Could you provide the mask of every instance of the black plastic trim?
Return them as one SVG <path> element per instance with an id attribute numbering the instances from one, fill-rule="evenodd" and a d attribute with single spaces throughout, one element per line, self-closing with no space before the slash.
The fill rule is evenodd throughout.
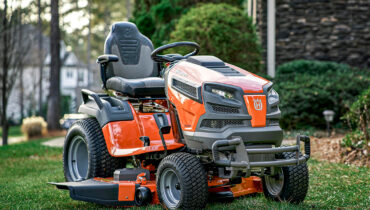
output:
<path id="1" fill-rule="evenodd" d="M 113 206 L 134 206 L 136 202 L 132 201 L 118 201 L 119 184 L 115 184 L 97 181 L 92 179 L 88 179 L 80 182 L 75 182 L 53 183 L 49 183 L 55 185 L 56 185 L 58 189 L 68 189 L 70 193 L 70 197 L 75 200 L 97 203 L 97 204 Z"/>
<path id="2" fill-rule="evenodd" d="M 101 127 L 105 126 L 107 123 L 117 121 L 130 121 L 134 119 L 129 105 L 127 101 L 125 101 L 109 96 L 105 94 L 98 94 L 88 90 L 82 90 L 83 104 L 81 104 L 78 111 L 85 114 L 95 117 L 98 121 Z"/>
<path id="3" fill-rule="evenodd" d="M 193 84 L 190 84 L 190 82 L 180 79 L 176 77 L 173 77 L 171 83 L 171 87 L 182 94 L 194 100 L 199 103 L 202 103 L 201 88 L 201 86 L 199 87 L 194 86 Z M 182 90 L 183 89 L 176 87 L 178 86 L 173 85 L 174 80 L 176 80 L 180 82 L 190 86 L 196 89 L 196 93 L 197 95 L 195 96 L 191 94 L 186 91 Z"/>

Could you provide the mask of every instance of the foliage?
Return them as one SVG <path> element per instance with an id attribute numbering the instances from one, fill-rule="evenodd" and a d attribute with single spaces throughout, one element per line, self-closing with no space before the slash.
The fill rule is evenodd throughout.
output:
<path id="1" fill-rule="evenodd" d="M 42 136 L 43 132 L 47 131 L 46 130 L 47 124 L 43 118 L 42 117 L 38 117 L 32 116 L 33 117 L 25 118 L 23 119 L 21 128 L 23 133 L 26 134 L 28 138 Z"/>
<path id="2" fill-rule="evenodd" d="M 368 145 L 369 139 L 369 135 L 370 115 L 369 111 L 370 103 L 370 87 L 365 90 L 351 106 L 349 111 L 341 119 L 346 119 L 349 125 L 354 131 L 346 136 L 343 140 L 344 146 L 357 148 L 361 148 L 365 145 Z"/>
<path id="3" fill-rule="evenodd" d="M 335 111 L 334 123 L 338 123 L 340 119 L 348 110 L 349 106 L 363 90 L 368 87 L 370 79 L 370 72 L 367 70 L 360 70 L 351 68 L 347 65 L 330 62 L 298 60 L 283 64 L 277 68 L 277 74 L 274 81 L 275 85 L 274 87 L 280 96 L 280 108 L 282 112 L 282 116 L 280 123 L 282 127 L 290 129 L 303 128 L 309 126 L 320 128 L 325 128 L 325 121 L 322 112 L 327 109 Z"/>
<path id="4" fill-rule="evenodd" d="M 175 30 L 171 34 L 171 42 L 187 40 L 197 42 L 200 46 L 200 54 L 206 54 L 213 55 L 227 62 L 234 64 L 252 72 L 259 72 L 261 68 L 261 48 L 259 44 L 255 29 L 251 19 L 245 13 L 242 9 L 226 4 L 203 4 L 198 7 L 193 8 L 187 13 L 180 18 Z M 176 48 L 176 52 L 185 53 Z"/>
<path id="5" fill-rule="evenodd" d="M 346 147 L 350 147 L 356 149 L 362 149 L 366 145 L 364 132 L 363 132 L 360 130 L 356 130 L 347 134 L 346 135 L 342 140 L 342 146 Z"/>
<path id="6" fill-rule="evenodd" d="M 237 6 L 242 6 L 243 0 L 136 0 L 135 7 L 131 21 L 135 23 L 138 27 L 141 32 L 152 40 L 153 44 L 157 47 L 162 45 L 167 44 L 170 38 L 169 34 L 174 30 L 177 20 L 181 15 L 186 13 L 192 7 L 200 3 L 226 3 Z"/>

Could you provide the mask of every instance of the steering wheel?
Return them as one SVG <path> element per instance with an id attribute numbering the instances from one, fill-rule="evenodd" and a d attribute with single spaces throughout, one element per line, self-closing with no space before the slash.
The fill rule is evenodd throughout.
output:
<path id="1" fill-rule="evenodd" d="M 172 62 L 174 61 L 189 58 L 187 57 L 195 55 L 199 52 L 200 48 L 200 47 L 197 43 L 193 42 L 176 42 L 168 44 L 167 44 L 160 47 L 154 50 L 151 54 L 151 59 L 157 62 Z M 159 53 L 165 50 L 176 47 L 180 47 L 178 46 L 188 46 L 193 47 L 195 48 L 193 52 L 190 53 L 183 56 L 184 55 L 176 54 L 172 54 L 160 55 Z"/>

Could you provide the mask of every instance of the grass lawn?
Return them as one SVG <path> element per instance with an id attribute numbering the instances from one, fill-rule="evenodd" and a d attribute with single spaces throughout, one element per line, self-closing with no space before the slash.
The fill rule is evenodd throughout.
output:
<path id="1" fill-rule="evenodd" d="M 21 126 L 11 126 L 8 131 L 9 137 L 23 136 L 21 135 L 23 135 L 21 131 Z M 0 139 L 2 135 L 2 128 L 0 128 Z"/>
<path id="2" fill-rule="evenodd" d="M 46 140 L 40 140 L 11 145 L 0 147 L 0 209 L 38 209 L 42 208 L 47 209 L 103 209 L 103 206 L 70 200 L 68 191 L 57 190 L 54 186 L 45 183 L 55 181 L 60 182 L 64 181 L 62 165 L 62 149 L 43 146 L 39 143 Z M 347 207 L 363 209 L 369 208 L 370 204 L 370 172 L 369 168 L 349 166 L 341 164 L 334 164 L 321 162 L 314 160 L 309 160 L 310 174 L 310 188 L 306 200 L 301 205 L 293 205 L 286 203 L 277 203 L 268 201 L 261 195 L 254 197 L 246 197 L 238 199 L 231 203 L 212 203 L 206 206 L 209 209 L 244 209 L 248 208 L 255 209 L 306 209 L 317 208 L 322 209 Z M 160 209 L 160 206 L 151 206 L 150 209 Z"/>

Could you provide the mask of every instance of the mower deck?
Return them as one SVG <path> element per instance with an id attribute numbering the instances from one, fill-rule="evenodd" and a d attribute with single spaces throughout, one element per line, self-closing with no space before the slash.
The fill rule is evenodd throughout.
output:
<path id="1" fill-rule="evenodd" d="M 137 205 L 135 198 L 135 192 L 140 187 L 146 187 L 150 189 L 152 196 L 150 204 L 160 204 L 156 190 L 156 182 L 153 180 L 147 180 L 139 175 L 137 181 L 116 181 L 112 178 L 95 178 L 77 182 L 49 183 L 54 185 L 59 189 L 64 189 L 69 190 L 71 199 L 111 206 L 133 206 Z M 242 183 L 230 186 L 228 183 L 228 179 L 215 178 L 208 181 L 209 191 L 212 195 L 213 198 L 222 199 L 230 199 L 250 194 L 263 192 L 261 180 L 259 177 L 254 177 L 242 178 Z"/>

